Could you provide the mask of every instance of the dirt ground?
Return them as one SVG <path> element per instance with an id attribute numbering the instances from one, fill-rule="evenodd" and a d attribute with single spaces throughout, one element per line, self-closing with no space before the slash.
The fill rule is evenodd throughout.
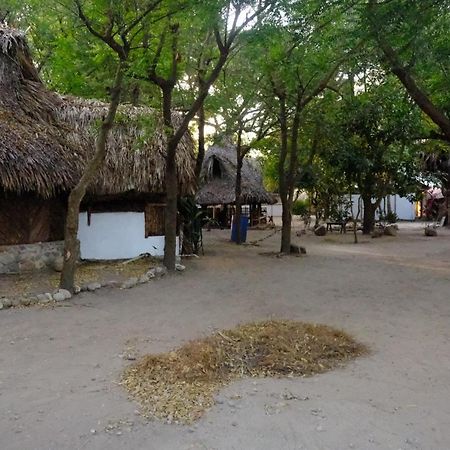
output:
<path id="1" fill-rule="evenodd" d="M 205 232 L 205 257 L 187 261 L 187 271 L 129 290 L 108 289 L 79 295 L 71 302 L 59 307 L 35 307 L 0 311 L 0 450 L 56 449 L 149 449 L 162 450 L 212 449 L 287 450 L 400 449 L 447 450 L 450 445 L 450 230 L 442 231 L 437 238 L 425 238 L 420 227 L 401 225 L 399 238 L 366 239 L 357 246 L 351 244 L 351 236 L 329 235 L 323 238 L 308 235 L 294 240 L 307 248 L 307 257 L 279 258 L 260 254 L 278 250 L 279 234 L 261 242 L 260 246 L 235 246 L 227 242 L 228 231 Z M 121 372 L 138 354 L 170 350 L 192 338 L 201 337 L 216 329 L 233 327 L 239 323 L 268 318 L 292 319 L 323 323 L 342 328 L 370 347 L 371 355 L 352 362 L 344 368 L 311 378 L 275 380 L 244 380 L 228 387 L 217 397 L 217 404 L 194 426 L 147 422 L 138 414 L 138 406 L 129 400 L 118 381 Z M 270 231 L 251 231 L 249 240 L 264 238 Z"/>

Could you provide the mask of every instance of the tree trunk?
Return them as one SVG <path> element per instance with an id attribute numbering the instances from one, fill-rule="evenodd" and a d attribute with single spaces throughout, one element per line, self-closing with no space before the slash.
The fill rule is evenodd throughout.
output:
<path id="1" fill-rule="evenodd" d="M 391 215 L 393 211 L 392 212 L 391 196 L 389 193 L 386 198 L 387 212 L 387 214 Z"/>
<path id="2" fill-rule="evenodd" d="M 282 226 L 281 247 L 280 252 L 289 255 L 291 251 L 292 207 L 294 192 L 295 175 L 297 168 L 298 137 L 300 124 L 301 102 L 300 94 L 297 100 L 296 108 L 292 124 L 291 137 L 289 146 L 288 129 L 288 115 L 286 103 L 286 95 L 282 92 L 277 94 L 279 99 L 280 106 L 279 117 L 281 136 L 280 156 L 278 164 L 279 186 L 279 192 L 282 204 Z M 286 168 L 287 155 L 289 154 L 289 164 Z"/>
<path id="3" fill-rule="evenodd" d="M 236 232 L 236 244 L 240 245 L 242 241 L 241 232 L 241 227 L 242 205 L 241 191 L 242 185 L 242 173 L 243 157 L 240 143 L 238 143 L 236 153 L 237 151 L 237 167 L 236 172 L 235 195 L 235 214 L 234 221 Z"/>
<path id="4" fill-rule="evenodd" d="M 290 203 L 287 195 L 283 195 L 280 193 L 282 204 L 282 224 L 281 247 L 280 252 L 284 254 L 290 254 L 291 246 L 291 242 L 292 216 L 291 209 L 292 205 Z"/>
<path id="5" fill-rule="evenodd" d="M 357 212 L 355 216 L 354 213 L 353 196 L 350 190 L 350 201 L 352 212 L 353 229 L 354 239 L 354 244 L 358 244 L 358 238 L 357 234 L 358 228 L 357 230 L 357 225 L 361 210 L 360 206 L 360 202 L 358 198 L 357 204 L 358 204 L 357 208 Z"/>
<path id="6" fill-rule="evenodd" d="M 301 95 L 299 92 L 298 95 L 292 126 L 290 144 L 289 146 L 287 142 L 283 144 L 287 146 L 289 153 L 289 164 L 287 172 L 285 176 L 282 190 L 283 192 L 281 196 L 282 204 L 282 228 L 281 249 L 281 253 L 291 254 L 291 241 L 292 219 L 292 210 L 294 195 L 295 181 L 295 177 L 298 167 L 298 144 L 300 125 L 300 116 L 302 108 L 301 103 Z M 281 174 L 281 167 L 279 167 L 280 172 Z"/>
<path id="7" fill-rule="evenodd" d="M 164 264 L 169 271 L 174 271 L 176 262 L 176 242 L 177 218 L 178 182 L 176 160 L 176 151 L 178 142 L 174 141 L 174 130 L 172 118 L 172 94 L 174 85 L 168 84 L 163 89 L 163 117 L 167 142 L 166 164 L 165 177 L 166 196 L 165 219 L 165 233 Z"/>
<path id="8" fill-rule="evenodd" d="M 288 151 L 288 119 L 286 101 L 286 96 L 283 92 L 278 94 L 280 106 L 279 117 L 281 136 L 280 156 L 278 163 L 279 189 L 279 193 L 282 204 L 282 231 L 280 252 L 290 254 L 291 234 L 291 214 L 290 210 L 286 171 L 286 162 Z"/>
<path id="9" fill-rule="evenodd" d="M 202 104 L 199 110 L 198 115 L 198 125 L 199 131 L 198 152 L 196 161 L 195 174 L 197 182 L 197 185 L 199 185 L 202 166 L 205 154 L 205 121 L 206 123 L 205 115 L 205 111 L 204 104 Z"/>
<path id="10" fill-rule="evenodd" d="M 375 222 L 375 218 L 376 204 L 373 204 L 370 196 L 363 196 L 364 213 L 363 214 L 363 234 L 370 234 L 374 229 Z"/>
<path id="11" fill-rule="evenodd" d="M 88 187 L 101 168 L 106 156 L 107 148 L 107 140 L 115 119 L 117 109 L 119 105 L 123 82 L 125 63 L 122 59 L 118 66 L 113 87 L 111 90 L 111 99 L 106 117 L 102 123 L 96 142 L 95 154 L 86 167 L 81 178 L 69 195 L 65 229 L 64 258 L 63 268 L 60 279 L 60 287 L 73 293 L 76 265 L 79 258 L 79 242 L 77 237 L 79 224 L 79 208 Z"/>
<path id="12" fill-rule="evenodd" d="M 165 237 L 164 260 L 164 264 L 169 271 L 174 271 L 176 262 L 176 242 L 177 220 L 177 215 L 178 183 L 177 170 L 175 158 L 175 153 L 176 147 L 172 149 L 169 144 L 166 161 L 165 181 L 166 187 L 165 227 Z"/>

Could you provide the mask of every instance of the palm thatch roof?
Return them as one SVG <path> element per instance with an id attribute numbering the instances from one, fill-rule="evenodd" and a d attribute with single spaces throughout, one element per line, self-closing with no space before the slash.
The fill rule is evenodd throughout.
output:
<path id="1" fill-rule="evenodd" d="M 223 146 L 211 146 L 206 153 L 202 168 L 200 180 L 200 187 L 196 196 L 196 200 L 199 204 L 204 206 L 208 205 L 231 204 L 235 202 L 235 189 L 237 162 L 236 147 L 230 143 Z M 244 203 L 249 204 L 261 203 L 268 204 L 272 204 L 276 201 L 271 194 L 267 192 L 264 187 L 260 167 L 256 160 L 249 158 L 244 158 L 242 170 L 242 198 Z"/>
<path id="2" fill-rule="evenodd" d="M 24 34 L 20 31 L 0 26 L 0 190 L 18 193 L 33 192 L 46 198 L 68 191 L 77 183 L 88 160 L 93 156 L 97 131 L 100 121 L 106 114 L 108 105 L 102 102 L 61 96 L 46 89 L 34 67 Z M 105 166 L 88 191 L 92 194 L 99 195 L 118 194 L 131 191 L 142 193 L 164 193 L 165 155 L 165 140 L 161 116 L 150 108 L 121 105 L 118 110 L 117 121 L 108 139 L 108 151 Z M 194 146 L 190 135 L 186 133 L 177 151 L 178 180 L 181 194 L 192 193 L 195 187 L 195 163 Z M 175 122 L 181 119 L 174 114 Z"/>

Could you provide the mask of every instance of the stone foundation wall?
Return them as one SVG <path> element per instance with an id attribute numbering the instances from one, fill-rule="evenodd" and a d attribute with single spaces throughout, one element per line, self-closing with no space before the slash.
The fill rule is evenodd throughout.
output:
<path id="1" fill-rule="evenodd" d="M 0 247 L 0 274 L 11 273 L 22 273 L 46 269 L 49 268 L 56 270 L 61 270 L 62 264 L 62 258 L 64 243 L 63 241 L 55 241 L 53 242 L 47 242 L 31 244 L 8 246 L 4 246 Z"/>

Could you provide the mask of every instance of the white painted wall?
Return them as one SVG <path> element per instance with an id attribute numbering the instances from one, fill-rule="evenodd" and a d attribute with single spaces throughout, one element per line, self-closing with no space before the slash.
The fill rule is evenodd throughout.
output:
<path id="1" fill-rule="evenodd" d="M 78 237 L 80 241 L 80 251 L 82 259 L 98 260 L 107 259 L 126 259 L 136 257 L 143 253 L 148 253 L 154 256 L 162 256 L 164 253 L 164 236 L 154 236 L 145 238 L 145 217 L 143 212 L 111 212 L 107 213 L 91 213 L 91 225 L 88 227 L 87 213 L 81 213 L 79 217 L 79 228 Z M 179 247 L 177 237 L 177 252 Z"/>
<path id="2" fill-rule="evenodd" d="M 277 204 L 269 205 L 262 205 L 263 208 L 266 208 L 268 217 L 269 216 L 271 216 L 275 218 L 283 216 L 282 215 L 282 204 L 280 203 L 275 203 Z"/>
<path id="3" fill-rule="evenodd" d="M 400 220 L 408 220 L 413 221 L 416 217 L 415 204 L 406 198 L 401 197 L 398 195 L 391 195 L 391 203 L 392 211 L 396 213 Z M 267 215 L 275 218 L 281 218 L 282 214 L 282 207 L 281 202 L 273 205 L 263 205 L 263 207 L 267 208 Z M 358 201 L 360 201 L 360 213 L 359 218 L 361 219 L 363 215 L 363 204 L 359 195 L 352 195 L 352 212 L 355 217 L 358 211 Z M 375 217 L 378 218 L 378 209 Z M 385 205 L 382 200 L 381 206 Z"/>
<path id="4" fill-rule="evenodd" d="M 415 204 L 407 199 L 398 195 L 391 195 L 390 198 L 392 211 L 396 213 L 400 221 L 401 220 L 408 220 L 412 221 L 416 219 Z M 360 219 L 362 218 L 363 212 L 363 204 L 361 199 L 359 195 L 352 195 L 352 213 L 356 216 L 358 209 L 358 201 L 360 201 Z M 381 207 L 384 208 L 384 199 L 381 203 Z M 375 217 L 378 218 L 378 209 Z"/>
<path id="5" fill-rule="evenodd" d="M 391 204 L 393 209 L 398 216 L 400 220 L 415 220 L 416 216 L 416 211 L 414 203 L 409 201 L 407 198 L 403 198 L 397 195 L 391 197 Z"/>

